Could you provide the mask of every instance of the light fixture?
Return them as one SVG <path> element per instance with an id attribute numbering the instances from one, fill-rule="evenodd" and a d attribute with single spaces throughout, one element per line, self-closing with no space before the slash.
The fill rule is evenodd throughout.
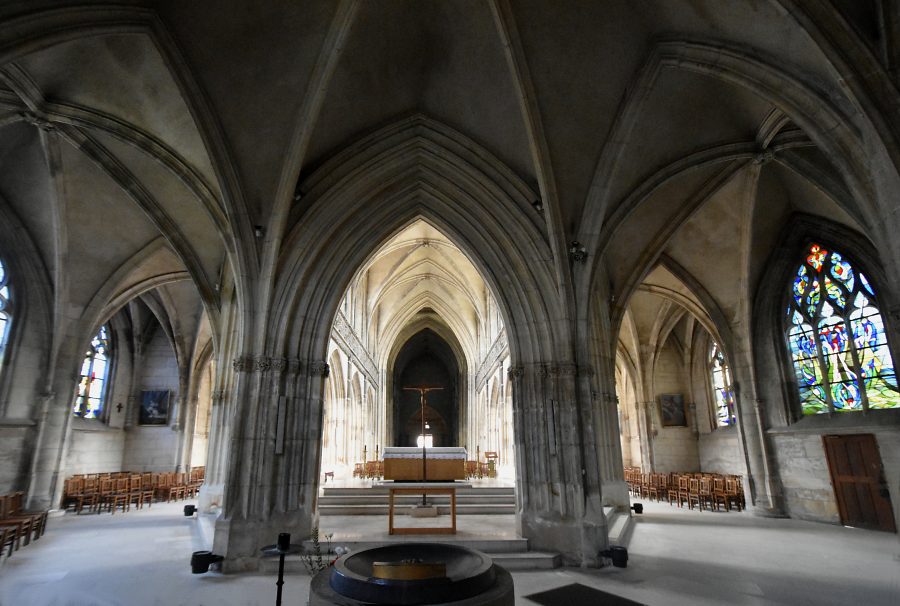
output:
<path id="1" fill-rule="evenodd" d="M 539 212 L 543 211 L 543 205 L 541 200 L 540 199 L 536 199 L 531 203 L 534 209 Z"/>
<path id="2" fill-rule="evenodd" d="M 264 234 L 264 230 L 263 226 L 259 225 L 255 225 L 257 226 L 254 226 L 254 233 L 257 238 L 261 238 Z"/>

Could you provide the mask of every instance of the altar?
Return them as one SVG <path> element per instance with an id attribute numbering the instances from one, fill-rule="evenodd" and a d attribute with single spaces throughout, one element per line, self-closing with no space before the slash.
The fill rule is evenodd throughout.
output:
<path id="1" fill-rule="evenodd" d="M 456 447 L 429 447 L 424 450 L 424 478 L 423 474 L 423 448 L 415 447 L 385 447 L 383 456 L 385 480 L 406 481 L 450 481 L 466 479 L 465 467 L 466 455 L 466 448 Z"/>

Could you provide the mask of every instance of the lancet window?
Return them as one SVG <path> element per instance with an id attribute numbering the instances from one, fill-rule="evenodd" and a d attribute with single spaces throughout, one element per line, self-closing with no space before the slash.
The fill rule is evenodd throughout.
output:
<path id="1" fill-rule="evenodd" d="M 867 277 L 842 254 L 814 242 L 807 249 L 791 285 L 791 295 L 786 309 L 788 345 L 799 390 L 800 403 L 803 414 L 812 414 L 900 407 L 896 374 L 888 346 L 884 324 L 876 302 L 876 294 Z"/>
<path id="2" fill-rule="evenodd" d="M 85 353 L 82 365 L 73 408 L 73 414 L 85 418 L 97 418 L 101 415 L 106 394 L 107 382 L 111 360 L 110 356 L 109 337 L 108 327 L 104 325 L 92 340 Z"/>
<path id="3" fill-rule="evenodd" d="M 711 379 L 716 411 L 716 426 L 721 427 L 728 427 L 734 425 L 736 421 L 733 384 L 730 369 L 726 361 L 724 354 L 718 344 L 713 342 L 710 351 L 710 365 Z"/>
<path id="4" fill-rule="evenodd" d="M 10 291 L 8 283 L 8 275 L 1 259 L 0 261 L 0 367 L 2 367 L 5 351 L 7 346 L 11 319 Z"/>

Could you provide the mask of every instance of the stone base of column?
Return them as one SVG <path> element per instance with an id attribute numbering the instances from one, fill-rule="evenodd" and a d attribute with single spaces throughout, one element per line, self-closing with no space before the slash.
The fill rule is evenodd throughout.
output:
<path id="1" fill-rule="evenodd" d="M 583 519 L 579 520 L 554 518 L 523 514 L 520 523 L 523 538 L 528 538 L 530 548 L 535 550 L 557 552 L 561 554 L 565 566 L 599 567 L 601 563 L 596 554 L 607 546 L 607 535 L 608 529 L 606 521 L 601 515 L 595 519 Z"/>
<path id="2" fill-rule="evenodd" d="M 204 513 L 212 513 L 216 510 L 221 509 L 221 504 L 223 501 L 224 489 L 224 485 L 220 484 L 211 484 L 206 483 L 202 484 L 197 497 L 198 501 L 198 510 Z"/>
<path id="3" fill-rule="evenodd" d="M 212 553 L 225 556 L 222 566 L 223 573 L 233 573 L 255 571 L 259 569 L 262 548 L 276 543 L 280 533 L 291 533 L 291 543 L 302 543 L 310 538 L 311 524 L 311 517 L 308 513 L 294 512 L 290 514 L 278 514 L 267 520 L 221 519 L 216 521 Z"/>
<path id="4" fill-rule="evenodd" d="M 612 481 L 606 481 L 602 482 L 600 492 L 603 496 L 603 501 L 606 505 L 620 509 L 629 510 L 631 503 L 628 487 L 624 480 L 616 480 Z"/>
<path id="5" fill-rule="evenodd" d="M 789 518 L 790 516 L 780 509 L 766 507 L 759 505 L 752 505 L 748 504 L 746 511 L 757 517 L 776 518 Z"/>

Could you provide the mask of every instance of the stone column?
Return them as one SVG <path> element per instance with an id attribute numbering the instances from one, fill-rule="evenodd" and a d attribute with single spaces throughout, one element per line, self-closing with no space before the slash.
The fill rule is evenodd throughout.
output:
<path id="1" fill-rule="evenodd" d="M 224 491 L 224 463 L 226 459 L 226 447 L 228 440 L 226 419 L 224 402 L 226 393 L 220 389 L 211 393 L 210 420 L 210 425 L 205 474 L 205 478 L 198 497 L 198 506 L 201 511 L 208 512 L 221 505 Z"/>
<path id="2" fill-rule="evenodd" d="M 572 363 L 538 364 L 510 369 L 509 375 L 514 384 L 514 419 L 516 431 L 516 460 L 518 483 L 518 521 L 521 532 L 535 549 L 546 549 L 560 552 L 569 564 L 596 565 L 596 552 L 606 544 L 606 524 L 602 512 L 599 471 L 594 433 L 594 411 L 590 404 L 579 398 L 578 368 Z"/>
<path id="3" fill-rule="evenodd" d="M 235 362 L 234 392 L 230 400 L 239 419 L 231 436 L 228 457 L 224 513 L 216 525 L 214 551 L 226 556 L 225 571 L 255 570 L 258 566 L 260 548 L 275 541 L 279 532 L 290 532 L 298 541 L 309 537 L 315 518 L 323 408 L 322 391 L 330 369 L 324 361 L 305 362 L 246 356 Z"/>

